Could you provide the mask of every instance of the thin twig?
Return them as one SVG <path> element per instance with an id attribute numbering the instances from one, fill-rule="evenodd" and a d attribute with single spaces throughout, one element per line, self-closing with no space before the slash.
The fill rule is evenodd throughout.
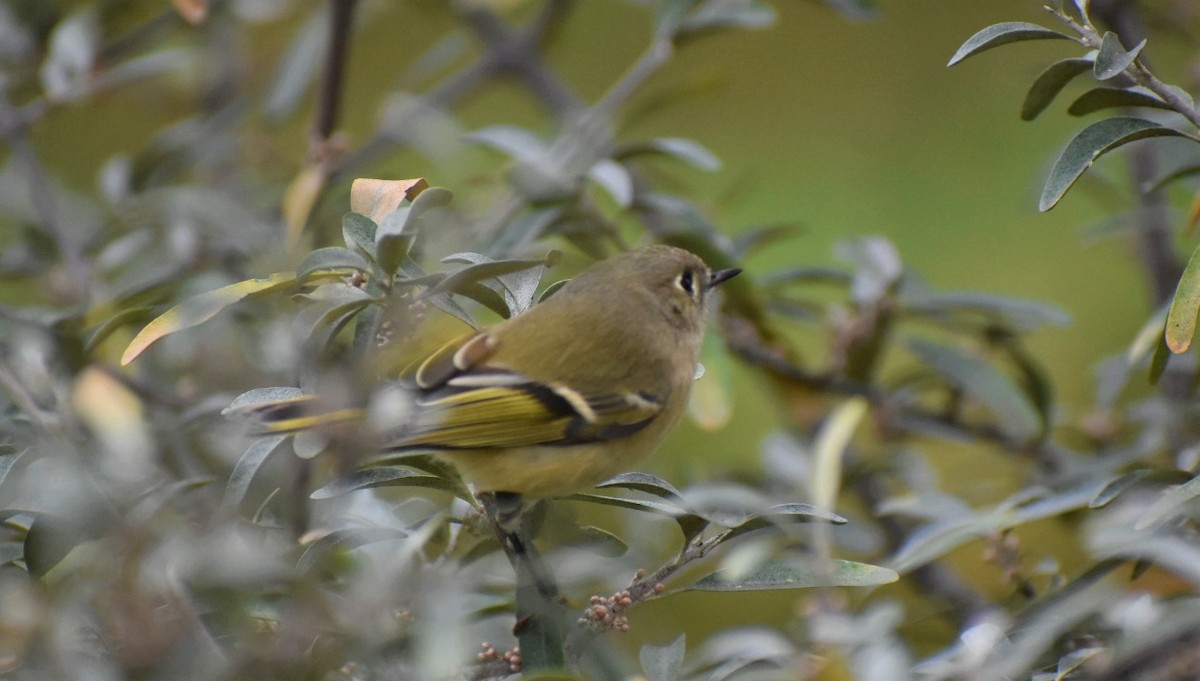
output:
<path id="1" fill-rule="evenodd" d="M 1187 102 L 1177 89 L 1170 86 L 1158 79 L 1139 56 L 1124 72 L 1136 83 L 1148 89 L 1172 107 L 1172 109 L 1188 120 L 1195 128 L 1200 129 L 1200 116 L 1193 104 Z M 1086 18 L 1081 23 L 1065 12 L 1050 9 L 1051 13 L 1080 36 L 1087 47 L 1098 50 L 1102 42 L 1102 36 Z M 1127 1 L 1120 5 L 1129 5 Z"/>
<path id="2" fill-rule="evenodd" d="M 671 560 L 652 572 L 634 580 L 627 589 L 633 602 L 643 602 L 667 595 L 667 591 L 663 587 L 666 581 L 692 562 L 702 559 L 726 540 L 730 531 L 726 531 L 704 538 L 698 536 L 690 542 Z"/>
<path id="3" fill-rule="evenodd" d="M 328 143 L 336 128 L 340 105 L 344 90 L 346 58 L 357 0 L 330 0 L 331 17 L 323 76 L 317 106 L 310 145 L 310 160 L 319 161 L 328 157 Z"/>

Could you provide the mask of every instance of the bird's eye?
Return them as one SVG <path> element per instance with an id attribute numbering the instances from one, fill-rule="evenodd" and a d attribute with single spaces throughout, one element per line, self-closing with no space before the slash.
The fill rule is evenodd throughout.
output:
<path id="1" fill-rule="evenodd" d="M 694 274 L 692 270 L 685 270 L 677 279 L 678 286 L 691 296 L 695 296 L 695 287 Z"/>

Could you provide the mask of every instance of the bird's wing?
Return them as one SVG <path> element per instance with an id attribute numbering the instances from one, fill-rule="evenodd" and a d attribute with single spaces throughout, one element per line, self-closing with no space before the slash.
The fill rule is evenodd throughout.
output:
<path id="1" fill-rule="evenodd" d="M 629 436 L 647 426 L 661 412 L 664 396 L 625 391 L 586 393 L 567 386 L 536 381 L 505 368 L 487 364 L 498 343 L 485 332 L 459 339 L 439 349 L 408 374 L 419 393 L 411 419 L 387 437 L 386 449 L 485 449 L 543 445 L 580 444 Z"/>

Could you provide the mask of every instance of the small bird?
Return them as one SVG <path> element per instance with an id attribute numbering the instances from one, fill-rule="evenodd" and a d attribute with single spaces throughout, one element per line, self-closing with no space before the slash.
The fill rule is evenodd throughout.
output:
<path id="1" fill-rule="evenodd" d="M 656 448 L 683 414 L 697 370 L 706 317 L 706 299 L 713 288 L 741 272 L 737 269 L 711 270 L 698 256 L 678 248 L 657 244 L 625 252 L 595 264 L 525 313 L 446 344 L 418 365 L 409 379 L 417 393 L 407 422 L 382 437 L 386 451 L 431 450 L 455 466 L 478 493 L 526 500 L 562 495 L 590 487 L 624 470 Z"/>

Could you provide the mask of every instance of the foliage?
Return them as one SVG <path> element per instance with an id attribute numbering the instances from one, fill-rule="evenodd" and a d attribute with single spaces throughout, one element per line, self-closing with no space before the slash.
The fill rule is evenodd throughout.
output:
<path id="1" fill-rule="evenodd" d="M 1200 255 L 1183 267 L 1151 218 L 1137 234 L 1160 308 L 1126 350 L 1103 365 L 1095 407 L 1081 416 L 1062 403 L 1026 342 L 1029 333 L 1071 321 L 1058 307 L 984 293 L 932 290 L 882 236 L 840 243 L 840 269 L 796 265 L 766 273 L 752 263 L 792 235 L 771 227 L 728 238 L 693 198 L 671 192 L 673 170 L 719 171 L 720 160 L 696 140 L 627 138 L 627 106 L 675 54 L 714 35 L 769 28 L 776 10 L 756 0 L 663 0 L 628 12 L 647 27 L 644 53 L 592 103 L 552 72 L 545 46 L 575 2 L 413 4 L 450 28 L 419 62 L 459 66 L 435 86 L 390 96 L 373 138 L 351 149 L 336 133 L 357 4 L 346 0 L 292 11 L 293 37 L 270 89 L 253 96 L 220 46 L 253 34 L 251 4 L 179 0 L 152 13 L 114 3 L 0 3 L 0 31 L 8 31 L 0 87 L 0 130 L 10 153 L 0 180 L 0 218 L 13 235 L 0 262 L 17 304 L 0 307 L 0 669 L 15 678 L 472 678 L 697 679 L 842 678 L 1132 678 L 1135 673 L 1196 675 L 1196 496 L 1195 362 L 1189 353 L 1200 303 Z M 779 431 L 762 442 L 763 476 L 682 488 L 635 471 L 536 509 L 524 519 L 545 555 L 524 559 L 505 549 L 479 501 L 448 466 L 427 455 L 373 456 L 370 429 L 394 416 L 396 376 L 441 336 L 519 314 L 554 292 L 560 271 L 644 239 L 683 245 L 716 267 L 747 266 L 723 291 L 714 326 L 725 348 L 707 357 L 716 372 L 733 358 L 764 380 L 781 411 Z M 1190 150 L 1200 122 L 1190 95 L 1161 81 L 1144 61 L 1153 43 L 1127 31 L 1139 3 L 1050 5 L 1066 32 L 1027 23 L 994 24 L 967 40 L 950 62 L 1044 38 L 1083 48 L 1036 77 L 1021 111 L 1031 121 L 1084 72 L 1101 82 L 1067 109 L 1074 115 L 1138 108 L 1084 127 L 1053 164 L 1039 205 L 1053 208 L 1101 155 L 1143 139 L 1131 151 Z M 112 158 L 91 195 L 68 189 L 30 141 L 35 130 L 104 96 L 168 92 L 209 87 L 190 117 L 157 131 L 136 154 Z M 759 590 L 801 603 L 788 620 L 738 628 L 710 613 L 717 633 L 644 630 L 642 603 L 751 598 Z M 1003 499 L 961 498 L 939 489 L 934 458 L 949 446 L 1026 461 L 1027 477 Z M 499 180 L 440 189 L 422 180 L 349 180 L 413 150 L 446 168 L 469 162 L 471 148 L 500 155 L 507 165 Z M 466 94 L 504 78 L 518 83 L 546 117 L 543 129 L 495 123 L 466 133 L 456 111 Z M 253 162 L 254 120 L 310 117 L 310 149 L 282 178 Z M 1023 533 L 1048 522 L 1072 530 L 1083 545 L 1061 563 L 1069 549 L 1021 546 Z M 1154 178 L 1137 176 L 1143 215 L 1163 206 L 1165 187 L 1195 175 L 1195 164 Z M 697 419 L 719 425 L 728 387 L 702 377 Z M 931 607 L 954 630 L 933 649 L 912 631 Z M 238 417 L 271 413 L 291 426 L 259 434 Z M 823 1 L 850 18 L 874 13 L 874 2 Z M 1002 585 L 978 576 L 978 545 L 1003 574 Z M 798 337 L 820 338 L 820 359 L 800 360 Z M 1137 578 L 1181 584 L 1168 599 Z M 464 34 L 479 38 L 478 51 L 458 53 Z M 873 588 L 898 580 L 909 592 Z M 560 590 L 542 592 L 547 571 Z"/>

